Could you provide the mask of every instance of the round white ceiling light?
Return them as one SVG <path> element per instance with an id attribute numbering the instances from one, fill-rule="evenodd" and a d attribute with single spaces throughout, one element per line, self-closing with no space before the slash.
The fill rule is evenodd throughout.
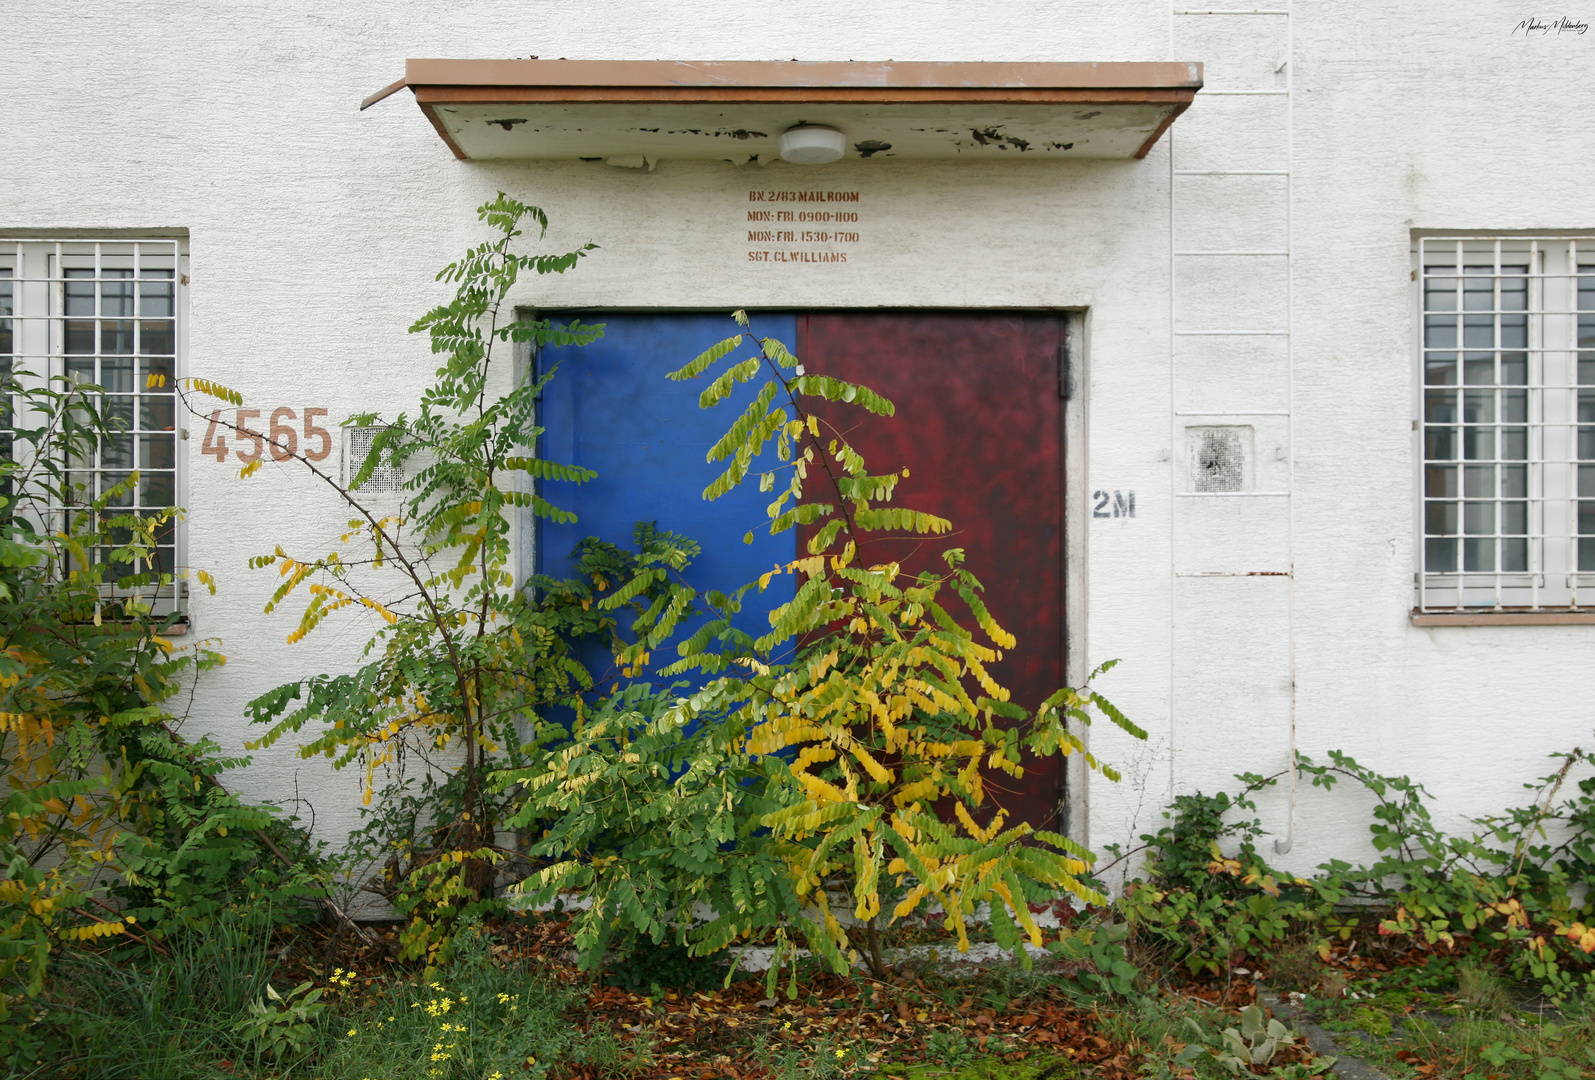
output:
<path id="1" fill-rule="evenodd" d="M 832 127 L 804 125 L 790 129 L 781 135 L 779 141 L 779 152 L 782 159 L 791 163 L 813 165 L 834 162 L 842 157 L 846 149 L 846 139 L 842 132 Z"/>

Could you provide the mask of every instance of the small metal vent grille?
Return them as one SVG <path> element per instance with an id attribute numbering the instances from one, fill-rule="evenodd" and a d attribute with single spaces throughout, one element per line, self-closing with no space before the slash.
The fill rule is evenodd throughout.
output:
<path id="1" fill-rule="evenodd" d="M 344 483 L 349 486 L 358 474 L 370 451 L 377 434 L 384 429 L 378 427 L 356 427 L 348 428 Z M 397 492 L 402 490 L 403 482 L 402 470 L 391 465 L 377 465 L 359 489 L 362 493 Z"/>
<path id="2" fill-rule="evenodd" d="M 1189 437 L 1191 445 L 1193 490 L 1200 492 L 1237 492 L 1244 489 L 1245 473 L 1245 453 L 1241 430 L 1236 427 L 1189 428 Z"/>

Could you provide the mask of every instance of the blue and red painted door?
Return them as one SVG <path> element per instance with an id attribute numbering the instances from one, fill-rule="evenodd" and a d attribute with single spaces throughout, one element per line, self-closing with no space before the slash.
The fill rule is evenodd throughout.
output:
<path id="1" fill-rule="evenodd" d="M 898 488 L 897 503 L 951 519 L 951 537 L 873 540 L 861 556 L 868 562 L 899 561 L 909 572 L 941 568 L 944 548 L 962 547 L 994 617 L 1020 640 L 993 672 L 1020 704 L 1033 708 L 1064 680 L 1063 413 L 1058 374 L 1063 325 L 1058 316 L 956 312 L 827 312 L 760 316 L 754 329 L 787 342 L 809 370 L 863 383 L 895 402 L 896 416 L 880 419 L 842 406 L 826 405 L 820 415 L 846 434 L 877 473 L 908 466 L 911 478 Z M 545 350 L 542 367 L 559 366 L 543 397 L 544 456 L 598 471 L 598 479 L 583 485 L 549 485 L 543 495 L 579 516 L 575 525 L 543 523 L 538 542 L 540 572 L 564 576 L 573 546 L 589 534 L 626 546 L 638 519 L 692 537 L 704 553 L 687 575 L 693 586 L 730 591 L 796 555 L 801 537 L 762 530 L 767 499 L 750 484 L 710 504 L 700 494 L 719 471 L 703 455 L 755 392 L 744 385 L 739 399 L 705 412 L 696 406 L 700 384 L 669 382 L 663 376 L 735 329 L 725 315 L 590 315 L 583 319 L 606 324 L 603 339 L 587 347 Z M 989 778 L 995 802 L 1039 827 L 1058 828 L 1063 779 L 1061 761 L 1029 762 L 1023 779 Z M 768 610 L 791 598 L 791 579 L 783 577 L 785 592 L 770 591 L 743 612 L 744 630 L 763 632 Z"/>

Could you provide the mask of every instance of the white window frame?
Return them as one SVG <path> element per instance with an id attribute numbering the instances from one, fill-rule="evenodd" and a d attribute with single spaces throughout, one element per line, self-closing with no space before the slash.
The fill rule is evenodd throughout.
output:
<path id="1" fill-rule="evenodd" d="M 1535 234 L 1419 235 L 1413 244 L 1415 611 L 1419 613 L 1551 612 L 1595 609 L 1595 425 L 1586 422 L 1580 458 L 1580 400 L 1588 418 L 1595 409 L 1595 351 L 1584 349 L 1586 375 L 1579 379 L 1579 315 L 1583 311 L 1586 337 L 1595 332 L 1595 234 Z M 1447 281 L 1453 279 L 1454 311 L 1443 310 Z M 1454 371 L 1445 375 L 1446 357 L 1454 357 Z M 1454 315 L 1453 338 L 1443 325 Z M 1581 482 L 1585 514 L 1580 527 Z"/>
<path id="2" fill-rule="evenodd" d="M 129 369 L 115 390 L 131 415 L 133 425 L 125 437 L 131 464 L 104 460 L 104 449 L 86 471 L 96 485 L 114 482 L 114 474 L 139 470 L 142 481 L 132 496 L 134 510 L 184 506 L 188 485 L 185 435 L 173 384 L 186 374 L 188 347 L 188 245 L 185 237 L 144 234 L 63 234 L 43 236 L 0 236 L 0 267 L 11 270 L 13 367 L 39 375 L 60 376 L 75 372 L 88 381 L 102 382 L 107 358 Z M 160 588 L 154 597 L 156 615 L 186 611 L 187 531 L 180 518 L 172 523 L 171 565 L 158 568 L 174 574 L 173 586 Z M 137 328 L 130 354 L 106 350 L 104 323 Z M 96 323 L 90 352 L 68 352 L 68 323 Z M 92 280 L 91 314 L 67 310 L 68 285 L 74 287 L 73 307 L 82 308 L 84 283 Z M 171 353 L 148 347 L 164 330 L 159 324 L 170 322 Z M 170 315 L 161 312 L 159 282 L 171 281 Z M 155 442 L 169 444 L 171 468 L 154 465 L 162 450 Z M 166 475 L 171 476 L 170 502 L 157 507 Z M 149 386 L 149 372 L 167 374 L 169 384 Z M 122 310 L 116 294 L 126 292 L 129 311 Z M 129 282 L 124 289 L 105 289 L 106 282 Z M 165 395 L 171 395 L 169 417 L 163 407 Z M 93 374 L 84 376 L 85 360 L 92 366 Z M 151 427 L 168 420 L 169 428 Z"/>

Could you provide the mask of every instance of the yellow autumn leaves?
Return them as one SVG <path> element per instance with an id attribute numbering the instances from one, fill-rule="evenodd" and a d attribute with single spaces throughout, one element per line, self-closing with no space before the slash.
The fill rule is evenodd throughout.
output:
<path id="1" fill-rule="evenodd" d="M 954 567 L 946 579 L 919 578 L 903 587 L 899 564 L 854 568 L 851 543 L 838 555 L 805 557 L 765 574 L 760 587 L 782 572 L 802 576 L 795 601 L 771 614 L 771 625 L 794 636 L 825 631 L 832 646 L 768 680 L 767 698 L 758 703 L 746 750 L 755 755 L 784 755 L 797 801 L 764 819 L 784 846 L 797 893 L 813 906 L 839 950 L 846 948 L 847 936 L 833 912 L 827 887 L 839 874 L 852 882 L 852 917 L 865 923 L 881 915 L 885 891 L 907 889 L 891 911 L 890 920 L 903 919 L 934 898 L 965 949 L 967 919 L 981 902 L 1003 907 L 1035 945 L 1041 944 L 1020 877 L 1086 897 L 1096 896 L 1075 878 L 1088 867 L 1081 853 L 1049 851 L 1028 823 L 1006 828 L 1006 814 L 998 809 L 983 826 L 975 817 L 986 803 L 985 769 L 1022 777 L 1016 734 L 999 725 L 999 708 L 1011 695 L 987 670 L 1014 641 L 977 602 L 969 605 L 991 644 L 984 644 L 950 618 L 937 602 L 938 591 L 951 579 L 970 597 L 972 581 Z M 950 803 L 952 822 L 937 816 Z M 805 594 L 820 598 L 805 612 Z"/>

